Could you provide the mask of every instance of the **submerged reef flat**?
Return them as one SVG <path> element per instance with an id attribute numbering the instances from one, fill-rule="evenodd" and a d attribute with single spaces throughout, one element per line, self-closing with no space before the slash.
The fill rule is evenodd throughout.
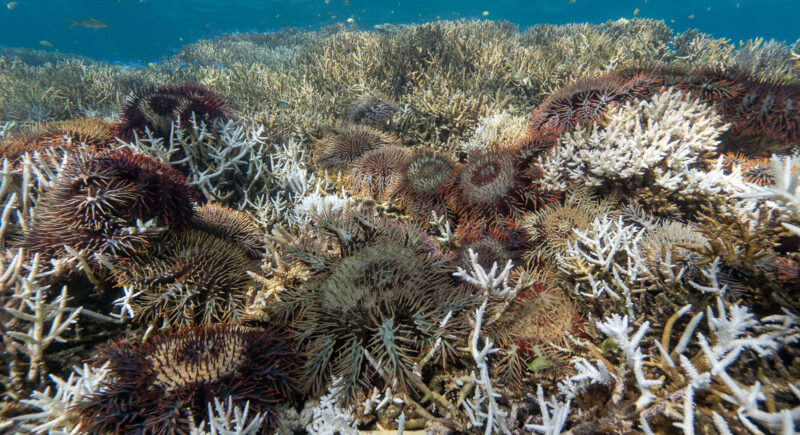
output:
<path id="1" fill-rule="evenodd" d="M 660 20 L 622 20 L 596 25 L 535 26 L 523 31 L 507 21 L 446 21 L 359 31 L 355 26 L 232 35 L 187 45 L 173 56 L 148 66 L 111 64 L 81 58 L 14 49 L 0 50 L 0 250 L 0 292 L 2 340 L 0 431 L 11 433 L 343 434 L 374 433 L 703 433 L 707 434 L 794 433 L 800 423 L 800 63 L 800 46 L 757 39 L 736 44 L 694 31 L 676 34 Z"/>

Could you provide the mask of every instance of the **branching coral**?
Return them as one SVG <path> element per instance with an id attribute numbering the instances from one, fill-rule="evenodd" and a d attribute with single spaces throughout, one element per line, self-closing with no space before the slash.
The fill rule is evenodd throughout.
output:
<path id="1" fill-rule="evenodd" d="M 402 26 L 380 25 L 371 33 L 343 24 L 320 30 L 231 35 L 192 44 L 157 66 L 124 68 L 86 60 L 0 49 L 0 120 L 0 137 L 4 142 L 42 120 L 106 116 L 123 107 L 117 151 L 90 150 L 108 143 L 59 130 L 4 161 L 0 171 L 0 298 L 7 321 L 2 323 L 5 402 L 0 409 L 2 431 L 256 432 L 270 430 L 280 409 L 290 430 L 349 433 L 378 428 L 543 433 L 791 431 L 799 416 L 793 383 L 798 376 L 797 262 L 800 227 L 796 155 L 768 166 L 762 158 L 773 151 L 785 154 L 796 142 L 797 70 L 788 45 L 757 40 L 735 45 L 691 31 L 675 36 L 663 22 L 634 19 L 594 25 L 535 26 L 521 33 L 507 22 L 464 21 Z M 109 337 L 151 335 L 158 326 L 244 320 L 292 325 L 309 357 L 303 380 L 310 394 L 301 414 L 280 394 L 259 405 L 272 380 L 246 378 L 252 367 L 237 366 L 243 325 L 165 331 L 180 344 L 120 344 L 100 355 L 134 355 L 112 369 L 83 369 L 85 379 L 66 381 L 65 365 L 94 354 Z M 541 268 L 557 262 L 561 273 L 538 276 L 514 265 L 523 254 Z M 379 143 L 331 144 L 344 130 L 366 132 Z M 20 236 L 38 251 L 8 249 Z M 179 384 L 179 371 L 193 373 L 193 386 Z M 120 374 L 136 367 L 149 370 L 147 377 Z M 288 348 L 292 362 L 280 363 L 299 373 L 297 356 Z M 101 412 L 73 412 L 75 401 Z M 163 87 L 190 80 L 203 86 Z M 86 276 L 62 273 L 76 265 Z M 258 395 L 255 402 L 229 392 Z M 567 188 L 562 203 L 553 190 Z M 174 397 L 185 385 L 188 399 Z"/>
<path id="2" fill-rule="evenodd" d="M 650 68 L 636 69 L 619 72 L 624 76 L 635 76 L 644 72 L 662 80 L 666 86 L 673 86 L 689 93 L 703 102 L 714 106 L 726 122 L 730 123 L 728 134 L 738 139 L 756 140 L 755 148 L 761 152 L 786 152 L 800 140 L 800 110 L 797 103 L 800 99 L 800 88 L 797 84 L 760 80 L 735 68 L 726 70 L 717 68 L 686 69 L 680 67 L 659 65 Z M 737 147 L 728 145 L 733 149 Z"/>
<path id="3" fill-rule="evenodd" d="M 124 147 L 145 155 L 169 165 L 185 174 L 190 184 L 197 187 L 209 201 L 232 203 L 245 202 L 258 196 L 276 178 L 267 162 L 271 157 L 267 155 L 271 149 L 268 145 L 263 126 L 253 127 L 231 121 L 212 129 L 193 118 L 185 129 L 174 128 L 167 138 L 154 137 L 151 133 L 136 135 L 132 141 L 124 144 Z"/>
<path id="4" fill-rule="evenodd" d="M 739 174 L 724 174 L 721 167 L 723 158 L 712 164 L 706 160 L 716 151 L 720 135 L 727 128 L 712 108 L 696 100 L 686 98 L 678 91 L 673 90 L 655 96 L 649 101 L 628 102 L 608 114 L 608 121 L 590 128 L 580 127 L 563 135 L 560 147 L 542 160 L 547 183 L 556 187 L 566 188 L 566 182 L 579 180 L 590 185 L 612 187 L 644 203 L 656 211 L 670 211 L 667 204 L 662 205 L 668 197 L 672 202 L 689 201 L 722 193 L 735 194 L 749 191 Z"/>

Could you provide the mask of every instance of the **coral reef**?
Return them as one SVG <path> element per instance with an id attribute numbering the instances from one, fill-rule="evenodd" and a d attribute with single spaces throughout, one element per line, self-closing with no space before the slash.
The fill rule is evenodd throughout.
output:
<path id="1" fill-rule="evenodd" d="M 0 48 L 0 344 L 0 430 L 15 433 L 350 433 L 377 431 L 449 433 L 793 433 L 800 422 L 799 349 L 800 180 L 797 45 L 757 39 L 736 44 L 691 30 L 676 35 L 663 21 L 622 19 L 599 24 L 537 25 L 521 32 L 511 22 L 444 21 L 415 25 L 378 25 L 373 32 L 343 24 L 321 29 L 227 35 L 189 44 L 159 64 L 121 66 L 58 54 Z"/>

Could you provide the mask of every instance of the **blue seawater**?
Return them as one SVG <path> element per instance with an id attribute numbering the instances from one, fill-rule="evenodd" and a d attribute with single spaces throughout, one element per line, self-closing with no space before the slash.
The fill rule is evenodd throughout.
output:
<path id="1" fill-rule="evenodd" d="M 612 19 L 633 17 L 662 19 L 677 32 L 692 28 L 737 42 L 758 37 L 794 42 L 800 35 L 800 0 L 515 0 L 511 1 L 471 0 L 452 1 L 436 0 L 378 1 L 370 0 L 10 0 L 0 6 L 0 46 L 49 50 L 86 56 L 107 61 L 148 62 L 167 56 L 183 44 L 234 32 L 267 32 L 289 27 L 316 29 L 351 19 L 361 29 L 372 29 L 374 25 L 384 23 L 402 24 L 427 22 L 442 19 L 483 19 L 508 20 L 524 28 L 538 23 L 560 24 L 578 22 L 600 23 Z M 107 28 L 95 29 L 79 26 L 70 27 L 71 20 L 87 20 L 92 18 L 107 23 Z M 53 47 L 44 47 L 39 41 L 47 41 Z"/>

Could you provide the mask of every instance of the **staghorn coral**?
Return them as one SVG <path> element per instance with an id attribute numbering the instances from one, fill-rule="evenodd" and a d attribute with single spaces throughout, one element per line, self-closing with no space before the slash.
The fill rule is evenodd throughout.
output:
<path id="1" fill-rule="evenodd" d="M 174 129 L 166 141 L 156 137 L 148 133 L 132 142 L 124 143 L 123 147 L 148 156 L 169 165 L 185 174 L 190 184 L 197 187 L 207 200 L 228 203 L 241 202 L 260 195 L 273 182 L 276 177 L 272 169 L 270 151 L 274 154 L 276 150 L 267 144 L 263 126 L 252 127 L 240 122 L 229 121 L 224 124 L 218 124 L 211 131 L 205 124 L 193 119 L 188 129 Z"/>
<path id="2" fill-rule="evenodd" d="M 546 184 L 563 189 L 568 181 L 579 181 L 594 186 L 603 186 L 643 204 L 648 211 L 671 212 L 676 203 L 691 211 L 695 200 L 701 197 L 710 197 L 719 193 L 738 194 L 748 190 L 739 174 L 724 174 L 721 167 L 724 159 L 711 160 L 718 146 L 721 134 L 727 127 L 712 108 L 675 90 L 671 90 L 647 100 L 626 103 L 612 111 L 604 123 L 589 128 L 579 127 L 561 136 L 561 144 L 553 153 L 542 158 Z"/>
<path id="3" fill-rule="evenodd" d="M 193 121 L 209 124 L 220 121 L 224 123 L 230 118 L 231 114 L 227 104 L 219 95 L 199 84 L 194 83 L 139 90 L 135 92 L 122 109 L 120 122 L 115 130 L 115 135 L 125 140 L 131 140 L 135 133 L 142 134 L 148 128 L 156 137 L 169 138 L 173 125 L 176 120 L 180 120 L 180 127 L 184 129 L 189 128 Z"/>
<path id="4" fill-rule="evenodd" d="M 145 240 L 150 231 L 136 229 L 137 221 L 153 220 L 156 224 L 178 229 L 183 227 L 191 220 L 193 212 L 192 208 L 193 190 L 180 173 L 157 161 L 123 150 L 111 150 L 100 153 L 84 152 L 70 155 L 49 190 L 47 190 L 37 206 L 38 210 L 31 226 L 24 236 L 19 246 L 50 256 L 63 253 L 63 244 L 90 255 L 96 253 L 119 255 L 131 252 Z"/>
<path id="5" fill-rule="evenodd" d="M 266 427 L 274 427 L 277 423 L 278 404 L 293 401 L 299 385 L 297 378 L 300 366 L 300 359 L 287 334 L 275 330 L 222 324 L 181 329 L 158 335 L 142 343 L 122 341 L 103 351 L 96 359 L 97 363 L 108 362 L 108 378 L 101 389 L 77 404 L 72 411 L 81 418 L 80 431 L 86 433 L 103 433 L 111 431 L 122 431 L 128 433 L 189 433 L 190 424 L 206 415 L 207 404 L 216 399 L 231 400 L 236 404 L 266 416 Z"/>
<path id="6" fill-rule="evenodd" d="M 200 230 L 192 229 L 176 234 L 166 233 L 156 240 L 152 240 L 140 254 L 120 261 L 112 274 L 118 285 L 142 293 L 131 305 L 137 321 L 148 322 L 162 321 L 171 325 L 209 324 L 218 322 L 241 321 L 244 314 L 246 294 L 252 282 L 246 271 L 255 269 L 254 261 L 247 256 L 247 251 L 232 242 Z"/>
<path id="7" fill-rule="evenodd" d="M 367 152 L 388 146 L 395 146 L 400 145 L 394 136 L 369 126 L 357 126 L 345 125 L 334 129 L 331 135 L 315 144 L 315 162 L 320 168 L 330 170 L 349 170 L 355 162 Z"/>
<path id="8" fill-rule="evenodd" d="M 396 197 L 377 205 L 373 198 L 351 198 L 342 189 L 344 177 L 333 177 L 311 163 L 311 145 L 325 136 L 326 129 L 348 119 L 354 98 L 376 94 L 398 108 L 386 128 L 410 148 L 423 144 L 441 155 L 465 160 L 469 154 L 515 144 L 518 168 L 536 167 L 564 138 L 556 126 L 519 140 L 527 116 L 553 92 L 586 77 L 646 69 L 666 63 L 695 75 L 681 88 L 679 72 L 663 77 L 690 99 L 702 97 L 728 122 L 721 100 L 741 101 L 742 84 L 717 70 L 773 85 L 790 86 L 800 70 L 786 58 L 788 45 L 755 40 L 738 45 L 690 32 L 674 37 L 663 22 L 634 19 L 593 25 L 535 26 L 521 33 L 510 23 L 483 21 L 436 22 L 424 25 L 382 26 L 380 32 L 359 32 L 355 26 L 340 25 L 314 32 L 291 30 L 271 33 L 230 35 L 185 47 L 162 65 L 136 68 L 58 57 L 0 58 L 0 119 L 22 121 L 0 125 L 0 136 L 30 127 L 29 121 L 110 115 L 133 90 L 195 80 L 225 98 L 243 117 L 229 124 L 175 128 L 171 138 L 143 135 L 124 145 L 180 170 L 208 201 L 250 212 L 272 236 L 335 257 L 343 254 L 317 227 L 318 214 L 359 202 L 387 215 L 395 213 L 393 199 L 400 199 L 419 224 L 428 223 L 431 208 L 438 213 L 430 222 L 438 247 L 462 251 L 460 267 L 472 266 L 469 247 L 479 252 L 474 284 L 504 304 L 519 288 L 500 282 L 521 269 L 503 268 L 504 260 L 533 249 L 518 227 L 501 243 L 505 256 L 479 220 L 446 216 L 439 190 L 420 207 L 395 187 L 387 190 Z M 563 271 L 547 282 L 587 313 L 585 333 L 554 345 L 541 343 L 525 354 L 488 333 L 505 315 L 494 318 L 495 299 L 474 315 L 456 310 L 442 323 L 460 333 L 443 341 L 447 355 L 472 353 L 445 367 L 429 363 L 446 359 L 434 343 L 418 354 L 419 396 L 396 391 L 377 374 L 390 360 L 364 359 L 365 380 L 377 388 L 353 409 L 344 408 L 336 392 L 326 395 L 307 431 L 391 428 L 469 431 L 606 432 L 697 432 L 754 431 L 790 431 L 799 416 L 791 383 L 797 376 L 795 293 L 798 201 L 791 159 L 773 175 L 774 185 L 743 184 L 745 168 L 738 159 L 715 160 L 724 152 L 737 152 L 756 160 L 773 150 L 784 154 L 790 147 L 778 132 L 758 132 L 772 126 L 754 117 L 754 128 L 719 136 L 721 143 L 688 166 L 708 175 L 692 174 L 695 183 L 676 187 L 705 191 L 685 198 L 636 177 L 604 181 L 596 193 L 643 205 L 662 220 L 623 211 L 622 221 L 591 223 L 564 252 Z M 142 295 L 129 286 L 114 304 L 69 281 L 69 300 L 61 320 L 75 314 L 79 327 L 39 350 L 38 379 L 48 372 L 67 378 L 63 362 L 88 357 L 107 336 L 139 334 L 140 324 L 115 321 L 132 314 Z M 51 189 L 61 149 L 23 157 L 20 167 L 2 168 L 3 244 L 36 220 L 41 193 Z M 4 252 L 0 297 L 11 310 L 35 301 L 21 278 L 30 273 L 51 284 L 43 304 L 52 303 L 63 283 L 54 272 L 76 259 L 43 259 L 37 268 L 23 252 Z M 283 247 L 269 246 L 266 285 L 246 314 L 274 321 L 273 304 L 289 290 L 303 287 L 315 274 L 312 266 L 292 260 Z M 3 352 L 5 404 L 0 411 L 4 431 L 18 431 L 7 418 L 33 410 L 21 402 L 33 384 L 18 389 L 15 384 L 28 368 L 26 353 Z M 737 224 L 706 224 L 702 205 L 748 191 L 767 198 L 740 215 L 730 207 L 712 214 L 736 213 Z M 233 431 L 259 424 L 237 415 L 237 425 L 222 422 L 246 406 L 221 399 L 207 414 L 202 404 L 191 417 L 208 418 L 213 428 L 201 423 L 190 430 Z M 783 330 L 777 357 L 729 347 L 718 335 L 760 341 Z M 16 316 L 8 331 L 30 336 L 17 339 L 4 334 L 4 344 L 34 349 L 36 332 L 26 333 L 28 322 Z M 63 430 L 57 403 L 29 421 L 42 430 Z M 704 358 L 700 336 L 656 340 L 669 327 L 705 334 L 712 358 Z M 719 328 L 748 316 L 744 303 L 765 320 L 753 328 Z M 765 88 L 754 99 L 769 111 L 784 109 L 769 102 L 782 87 Z M 523 380 L 519 393 L 505 385 L 503 367 L 514 367 Z M 692 321 L 681 317 L 672 323 L 672 309 L 691 302 Z M 749 258 L 751 250 L 760 251 L 751 268 L 727 260 Z M 152 224 L 129 230 L 150 241 Z M 594 122 L 602 130 L 619 104 Z M 471 340 L 460 341 L 467 321 L 473 322 Z M 605 284 L 621 298 L 594 293 Z M 716 294 L 723 294 L 724 311 L 713 305 Z M 664 92 L 660 83 L 640 101 Z M 584 274 L 571 271 L 577 257 L 582 263 Z M 580 184 L 595 177 L 586 173 L 573 180 Z M 317 398 L 309 397 L 308 422 Z M 38 390 L 53 384 L 46 376 Z M 121 315 L 104 316 L 120 307 Z"/>
<path id="9" fill-rule="evenodd" d="M 310 356 L 304 371 L 307 386 L 312 394 L 321 394 L 332 376 L 341 378 L 340 400 L 347 404 L 355 403 L 374 385 L 392 385 L 393 390 L 408 393 L 419 389 L 422 380 L 413 367 L 438 340 L 445 350 L 454 338 L 466 334 L 465 325 L 455 317 L 450 318 L 448 312 L 469 305 L 471 298 L 453 289 L 448 276 L 452 266 L 450 257 L 436 250 L 433 244 L 418 228 L 350 209 L 345 211 L 324 213 L 314 221 L 325 242 L 318 247 L 293 244 L 287 246 L 290 257 L 310 268 L 312 276 L 300 286 L 286 288 L 276 309 L 280 317 L 291 320 L 303 348 Z M 451 319 L 446 324 L 441 321 L 446 317 Z"/>
<path id="10" fill-rule="evenodd" d="M 752 75 L 735 68 L 709 68 L 689 69 L 672 65 L 656 65 L 648 67 L 632 69 L 618 72 L 624 77 L 634 77 L 644 74 L 649 74 L 663 81 L 665 86 L 673 86 L 686 92 L 706 103 L 712 104 L 726 122 L 730 123 L 729 135 L 737 140 L 727 145 L 730 150 L 743 149 L 748 153 L 779 152 L 784 153 L 800 141 L 800 113 L 797 102 L 800 101 L 800 86 L 793 82 L 786 83 L 769 80 L 760 80 Z"/>

